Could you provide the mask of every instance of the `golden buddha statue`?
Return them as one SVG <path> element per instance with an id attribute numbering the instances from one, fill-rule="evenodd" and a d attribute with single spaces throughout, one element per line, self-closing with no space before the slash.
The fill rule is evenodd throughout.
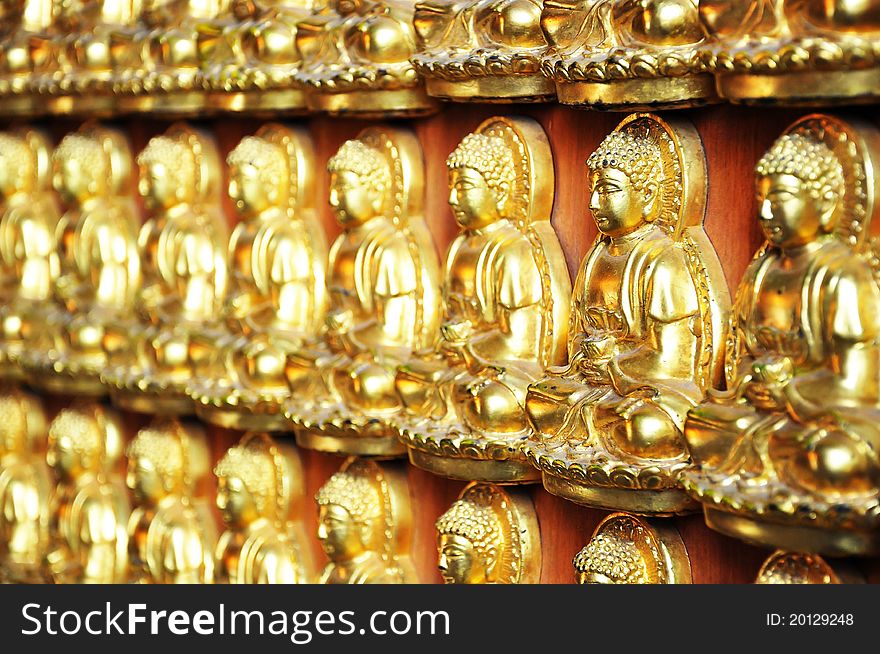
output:
<path id="1" fill-rule="evenodd" d="M 690 561 L 687 551 L 676 528 L 668 522 L 647 520 L 623 513 L 614 513 L 603 519 L 594 532 L 588 545 L 576 555 L 573 562 L 579 584 L 692 584 Z"/>
<path id="2" fill-rule="evenodd" d="M 131 568 L 130 581 L 136 583 L 181 584 L 214 583 L 214 549 L 217 542 L 216 530 L 208 502 L 196 495 L 210 469 L 210 453 L 203 429 L 195 423 L 182 424 L 176 420 L 160 419 L 140 431 L 127 448 L 128 468 L 126 482 L 135 499 L 135 507 L 128 522 L 128 556 Z"/>
<path id="3" fill-rule="evenodd" d="M 499 486 L 474 481 L 463 490 L 456 502 L 435 522 L 438 534 L 439 570 L 446 584 L 538 584 L 541 571 L 541 541 L 538 521 L 531 499 L 524 491 L 516 489 L 505 491 Z"/>
<path id="4" fill-rule="evenodd" d="M 703 69 L 699 53 L 708 40 L 701 19 L 697 0 L 545 0 L 541 24 L 550 46 L 541 66 L 544 74 L 554 82 L 560 103 L 612 110 L 655 109 L 699 106 L 717 100 L 714 77 Z"/>
<path id="5" fill-rule="evenodd" d="M 68 209 L 57 226 L 57 251 L 61 265 L 53 286 L 57 309 L 30 349 L 21 356 L 21 364 L 29 373 L 31 383 L 53 392 L 98 396 L 106 392 L 99 376 L 108 363 L 104 340 L 106 323 L 125 317 L 133 309 L 140 282 L 140 261 L 137 246 L 139 217 L 131 194 L 131 155 L 126 138 L 121 132 L 89 123 L 64 138 L 54 152 L 55 187 Z"/>
<path id="6" fill-rule="evenodd" d="M 694 464 L 682 474 L 687 490 L 703 503 L 708 526 L 749 541 L 799 551 L 836 555 L 860 554 L 879 550 L 880 461 L 875 451 L 880 410 L 880 293 L 874 237 L 880 222 L 875 216 L 876 171 L 880 134 L 875 127 L 815 114 L 797 121 L 774 144 L 755 167 L 759 222 L 767 240 L 747 270 L 737 291 L 727 351 L 727 391 L 714 392 L 688 415 L 685 433 Z"/>
<path id="7" fill-rule="evenodd" d="M 318 491 L 315 498 L 319 508 L 317 536 L 330 561 L 321 575 L 319 584 L 360 584 L 419 583 L 409 555 L 411 524 L 410 499 L 405 470 L 392 463 L 379 464 L 372 460 L 352 457 Z"/>
<path id="8" fill-rule="evenodd" d="M 327 305 L 325 275 L 327 244 L 315 207 L 314 146 L 305 130 L 288 128 L 278 124 L 266 124 L 253 136 L 246 136 L 228 156 L 229 195 L 241 217 L 228 245 L 229 287 L 224 314 L 230 330 L 213 344 L 217 360 L 210 375 L 201 375 L 190 384 L 189 392 L 201 417 L 220 426 L 239 429 L 284 429 L 287 423 L 281 409 L 290 392 L 285 373 L 287 355 L 302 345 L 304 339 L 316 337 L 323 322 Z"/>
<path id="9" fill-rule="evenodd" d="M 49 473 L 42 450 L 46 442 L 48 426 L 42 405 L 36 397 L 11 387 L 0 390 L 0 415 L 4 416 L 0 424 L 0 583 L 40 583 L 44 579 L 42 565 L 48 549 L 48 533 L 50 518 L 49 502 L 52 488 Z"/>
<path id="10" fill-rule="evenodd" d="M 528 433 L 524 404 L 527 386 L 542 375 L 545 366 L 564 363 L 571 284 L 561 247 L 550 223 L 554 186 L 552 155 L 544 131 L 533 119 L 494 117 L 483 122 L 474 133 L 466 136 L 447 160 L 450 190 L 449 203 L 461 231 L 447 253 L 443 290 L 445 311 L 440 343 L 434 352 L 422 352 L 399 368 L 395 385 L 406 409 L 394 419 L 413 465 L 453 478 L 509 483 L 534 481 L 539 477 L 520 449 Z"/>
<path id="11" fill-rule="evenodd" d="M 333 114 L 356 115 L 365 117 L 418 116 L 434 113 L 439 105 L 425 93 L 424 84 L 409 61 L 416 50 L 416 39 L 412 24 L 414 9 L 413 0 L 333 0 L 324 6 L 316 7 L 311 16 L 299 21 L 295 42 L 303 61 L 294 77 L 307 92 L 306 98 L 309 109 Z"/>
<path id="12" fill-rule="evenodd" d="M 735 103 L 806 105 L 848 104 L 876 101 L 880 93 L 880 0 L 746 0 L 739 2 L 724 0 L 700 0 L 700 12 L 711 38 L 701 52 L 703 68 L 717 76 L 719 93 L 725 98 Z"/>
<path id="13" fill-rule="evenodd" d="M 120 415 L 98 403 L 78 402 L 59 413 L 49 427 L 47 461 L 56 474 L 56 484 L 51 503 L 50 547 L 46 559 L 46 567 L 55 583 L 121 583 L 126 581 L 128 563 L 126 526 L 130 510 L 124 482 L 116 470 L 122 448 L 123 432 Z"/>
<path id="14" fill-rule="evenodd" d="M 356 140 L 346 141 L 328 163 L 330 178 L 330 204 L 343 230 L 331 247 L 327 275 L 330 306 L 322 339 L 312 339 L 288 357 L 287 375 L 292 395 L 286 413 L 296 423 L 297 442 L 307 448 L 361 455 L 397 456 L 405 453 L 389 420 L 401 406 L 394 385 L 396 367 L 417 351 L 434 346 L 439 322 L 439 264 L 432 238 L 423 217 L 423 165 L 421 149 L 413 133 L 405 130 L 376 127 L 363 131 Z"/>
<path id="15" fill-rule="evenodd" d="M 284 584 L 311 583 L 314 572 L 301 515 L 305 489 L 301 463 L 295 448 L 283 448 L 266 434 L 246 434 L 238 446 L 230 448 L 214 469 L 218 482 L 216 503 L 228 528 L 219 539 L 216 555 L 216 581 L 243 584 Z"/>
<path id="16" fill-rule="evenodd" d="M 306 94 L 295 78 L 301 63 L 301 56 L 296 46 L 297 24 L 308 17 L 313 4 L 312 0 L 232 0 L 228 20 L 218 23 L 206 23 L 199 26 L 199 47 L 202 64 L 202 83 L 209 93 L 209 105 L 228 111 L 297 111 L 306 109 Z"/>
<path id="17" fill-rule="evenodd" d="M 417 38 L 418 50 L 411 58 L 416 71 L 424 78 L 428 93 L 433 96 L 458 101 L 499 102 L 542 102 L 555 100 L 555 85 L 541 73 L 541 59 L 547 49 L 547 40 L 541 29 L 542 2 L 538 0 L 421 0 L 416 3 L 413 21 Z"/>
<path id="18" fill-rule="evenodd" d="M 48 187 L 51 183 L 51 149 L 46 138 L 41 132 L 26 127 L 12 131 L 0 133 L 0 248 L 0 323 L 0 376 L 7 378 L 23 378 L 19 360 L 39 337 L 50 312 L 53 284 L 59 272 L 59 261 L 55 246 L 55 233 L 59 218 L 59 211 L 54 197 Z"/>
<path id="19" fill-rule="evenodd" d="M 864 583 L 864 578 L 856 571 L 842 562 L 836 562 L 832 565 L 820 556 L 814 554 L 791 552 L 777 549 L 763 564 L 755 580 L 755 584 L 835 584 Z"/>
<path id="20" fill-rule="evenodd" d="M 525 402 L 532 435 L 524 448 L 530 461 L 542 471 L 544 488 L 567 499 L 590 506 L 659 515 L 686 512 L 696 508 L 678 482 L 678 472 L 690 462 L 682 432 L 687 411 L 702 400 L 707 389 L 720 378 L 730 300 L 721 265 L 703 228 L 706 198 L 706 167 L 701 139 L 691 124 L 681 121 L 667 122 L 651 114 L 634 114 L 625 119 L 589 157 L 590 210 L 600 233 L 581 264 L 571 304 L 568 366 L 548 369 L 545 378 L 530 387 Z"/>
<path id="21" fill-rule="evenodd" d="M 0 3 L 0 34 L 0 98 L 5 116 L 24 116 L 31 117 L 44 112 L 45 108 L 31 92 L 31 79 L 36 66 L 32 58 L 31 39 L 40 37 L 52 24 L 54 15 L 58 10 L 59 3 L 49 0 L 11 0 Z"/>
<path id="22" fill-rule="evenodd" d="M 225 248 L 228 242 L 228 227 L 219 205 L 219 168 L 217 151 L 213 139 L 178 122 L 163 134 L 153 138 L 137 158 L 140 171 L 139 188 L 149 215 L 139 237 L 143 281 L 137 307 L 139 317 L 115 323 L 104 342 L 130 343 L 130 347 L 118 349 L 102 379 L 110 386 L 114 401 L 127 409 L 149 413 L 182 414 L 193 412 L 192 403 L 186 395 L 186 387 L 202 366 L 208 367 L 214 356 L 213 343 L 196 335 L 215 330 L 221 319 L 227 284 L 227 266 Z"/>

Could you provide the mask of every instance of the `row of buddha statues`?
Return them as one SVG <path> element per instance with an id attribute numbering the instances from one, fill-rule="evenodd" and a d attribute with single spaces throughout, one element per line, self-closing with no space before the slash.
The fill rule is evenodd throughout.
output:
<path id="1" fill-rule="evenodd" d="M 211 136 L 179 122 L 152 139 L 136 159 L 137 185 L 147 216 L 141 225 L 130 184 L 135 168 L 124 136 L 92 122 L 64 137 L 54 151 L 37 129 L 0 133 L 0 326 L 0 374 L 50 393 L 109 398 L 122 409 L 168 416 L 196 414 L 208 423 L 244 431 L 292 432 L 301 447 L 348 456 L 409 459 L 412 465 L 449 478 L 503 485 L 542 483 L 549 492 L 585 506 L 660 518 L 702 510 L 709 527 L 752 543 L 830 556 L 867 555 L 880 550 L 880 458 L 877 451 L 880 398 L 880 262 L 875 242 L 880 132 L 868 122 L 808 114 L 787 128 L 758 161 L 754 172 L 759 224 L 765 239 L 731 298 L 719 258 L 706 232 L 707 168 L 701 137 L 691 123 L 640 113 L 627 116 L 586 159 L 589 210 L 599 232 L 572 282 L 551 218 L 555 185 L 552 150 L 541 125 L 531 118 L 495 116 L 464 137 L 448 157 L 449 205 L 459 230 L 442 265 L 425 218 L 423 159 L 418 137 L 406 127 L 369 126 L 330 157 L 328 202 L 341 230 L 328 249 L 316 209 L 315 156 L 308 131 L 272 122 L 241 141 L 228 155 L 228 194 L 240 219 L 229 235 L 220 200 L 220 156 Z"/>
<path id="2" fill-rule="evenodd" d="M 0 113 L 10 115 L 130 113 L 199 114 L 214 110 L 229 112 L 324 112 L 341 115 L 423 115 L 436 111 L 439 100 L 491 102 L 558 102 L 597 109 L 634 110 L 697 106 L 723 100 L 753 104 L 821 105 L 876 101 L 880 92 L 880 0 L 153 0 L 53 2 L 49 0 L 2 0 L 0 19 Z"/>
<path id="3" fill-rule="evenodd" d="M 316 570 L 304 521 L 304 475 L 298 451 L 265 433 L 248 432 L 213 465 L 214 484 L 207 488 L 212 458 L 203 428 L 196 422 L 158 417 L 126 443 L 122 415 L 105 403 L 76 399 L 49 421 L 38 397 L 9 385 L 0 392 L 0 550 L 0 583 L 289 584 L 316 583 L 330 584 L 419 583 L 411 557 L 412 504 L 407 478 L 399 464 L 352 456 L 321 486 L 314 498 L 317 505 L 317 538 L 329 562 L 319 574 Z M 540 527 L 531 498 L 523 490 L 472 481 L 436 522 L 438 569 L 445 583 L 486 584 L 538 583 L 542 570 Z M 575 579 L 586 584 L 676 584 L 693 582 L 686 548 L 674 526 L 624 513 L 613 513 L 600 522 L 587 546 L 574 557 Z M 816 555 L 777 551 L 762 566 L 755 583 L 778 584 L 824 584 L 864 582 L 855 570 Z M 221 514 L 222 532 L 212 507 Z"/>

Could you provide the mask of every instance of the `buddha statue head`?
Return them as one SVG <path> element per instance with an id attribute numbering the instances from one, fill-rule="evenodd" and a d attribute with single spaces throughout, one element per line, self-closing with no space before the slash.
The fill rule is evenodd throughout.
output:
<path id="1" fill-rule="evenodd" d="M 15 389 L 5 389 L 0 394 L 0 415 L 3 419 L 0 423 L 0 458 L 10 454 L 16 454 L 21 455 L 34 452 L 42 452 L 44 447 L 47 434 L 47 423 L 45 413 L 41 402 L 34 396 Z"/>
<path id="2" fill-rule="evenodd" d="M 150 140 L 147 146 L 137 157 L 139 169 L 139 182 L 138 189 L 148 210 L 160 211 L 169 209 L 177 205 L 193 202 L 197 199 L 198 174 L 196 157 L 192 149 L 182 140 L 166 135 L 160 135 Z"/>
<path id="3" fill-rule="evenodd" d="M 330 186 L 329 203 L 341 225 L 346 227 L 359 225 L 384 214 L 388 203 L 388 194 L 392 187 L 391 172 L 387 158 L 378 150 L 359 139 L 345 141 L 328 163 L 328 171 L 330 175 Z"/>
<path id="4" fill-rule="evenodd" d="M 617 513 L 607 516 L 597 527 L 588 545 L 577 554 L 573 561 L 578 581 L 582 584 L 654 584 L 691 583 L 690 565 L 688 556 L 680 537 L 674 527 L 659 523 L 652 523 L 628 514 Z"/>
<path id="5" fill-rule="evenodd" d="M 506 217 L 506 211 L 511 194 L 514 190 L 516 170 L 512 152 L 508 144 L 498 136 L 472 132 L 466 136 L 447 159 L 450 192 L 448 201 L 457 222 L 463 229 L 480 229 Z"/>
<path id="6" fill-rule="evenodd" d="M 808 134 L 795 131 L 782 135 L 756 165 L 756 190 L 759 207 L 759 222 L 769 244 L 783 248 L 795 248 L 812 242 L 823 235 L 832 233 L 837 227 L 842 201 L 842 191 L 845 187 L 843 167 L 833 151 L 824 143 Z"/>
<path id="7" fill-rule="evenodd" d="M 665 175 L 661 150 L 653 140 L 640 137 L 626 130 L 618 130 L 609 134 L 587 160 L 590 191 L 589 207 L 598 228 L 602 235 L 614 238 L 624 236 L 657 219 L 661 210 L 660 187 Z"/>
<path id="8" fill-rule="evenodd" d="M 71 133 L 64 137 L 53 153 L 53 159 L 55 170 L 54 187 L 64 201 L 70 204 L 80 204 L 88 199 L 107 194 L 108 190 L 108 183 L 110 176 L 109 163 L 101 143 L 95 139 L 79 133 Z"/>
<path id="9" fill-rule="evenodd" d="M 200 479 L 204 477 L 209 468 L 209 454 L 203 431 L 200 427 L 171 420 L 157 422 L 139 431 L 126 450 L 127 462 L 126 484 L 140 504 L 156 506 L 164 497 L 177 496 L 188 498 L 194 492 Z"/>
<path id="10" fill-rule="evenodd" d="M 384 519 L 383 500 L 380 488 L 366 476 L 346 469 L 333 474 L 315 496 L 319 508 L 318 525 L 318 537 L 325 552 L 331 561 L 339 563 L 355 559 L 367 553 L 382 553 L 385 549 Z"/>
<path id="11" fill-rule="evenodd" d="M 0 137 L 0 193 L 3 197 L 8 198 L 19 193 L 28 193 L 36 190 L 36 180 L 37 172 L 33 153 L 27 141 L 19 135 L 6 132 L 1 132 Z"/>
<path id="12" fill-rule="evenodd" d="M 59 413 L 49 426 L 46 460 L 61 481 L 74 481 L 86 474 L 98 474 L 112 469 L 121 455 L 123 440 L 123 431 L 120 417 L 116 412 L 99 404 L 82 402 L 75 404 Z"/>
<path id="13" fill-rule="evenodd" d="M 238 211 L 245 217 L 258 215 L 272 206 L 282 206 L 286 208 L 291 190 L 288 185 L 289 165 L 287 154 L 281 147 L 259 136 L 246 136 L 230 153 L 227 159 L 229 180 L 228 193 Z"/>

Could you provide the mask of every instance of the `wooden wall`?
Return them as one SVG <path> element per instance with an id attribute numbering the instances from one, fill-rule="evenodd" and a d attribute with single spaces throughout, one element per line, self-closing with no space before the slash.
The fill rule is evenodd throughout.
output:
<path id="1" fill-rule="evenodd" d="M 555 105 L 447 105 L 441 113 L 429 118 L 396 123 L 411 125 L 421 140 L 426 162 L 426 213 L 441 256 L 457 231 L 446 202 L 447 186 L 445 159 L 458 142 L 486 117 L 499 114 L 534 116 L 547 131 L 555 157 L 556 191 L 552 221 L 558 233 L 573 277 L 583 256 L 594 240 L 596 230 L 587 208 L 584 160 L 624 115 L 581 111 Z M 758 158 L 787 125 L 808 111 L 776 109 L 752 109 L 722 105 L 668 115 L 692 120 L 703 138 L 708 162 L 709 192 L 706 228 L 721 258 L 732 292 L 752 255 L 762 241 L 755 215 L 752 171 Z M 573 583 L 572 559 L 607 512 L 580 507 L 550 495 L 537 485 L 530 488 L 543 533 L 543 583 Z M 722 536 L 706 528 L 700 515 L 673 519 L 689 551 L 695 583 L 751 583 L 768 552 Z M 433 476 L 409 466 L 409 478 L 415 511 L 414 558 L 423 582 L 439 583 L 433 522 L 456 497 L 465 484 Z M 378 122 L 325 117 L 289 120 L 309 126 L 318 153 L 320 197 L 327 196 L 327 176 L 322 166 L 344 140 L 354 137 L 363 127 Z M 214 133 L 224 157 L 245 134 L 253 133 L 265 120 L 225 117 L 191 122 Z M 342 462 L 342 458 L 302 450 L 307 492 L 311 496 Z M 162 132 L 170 122 L 132 117 L 116 123 L 129 133 L 134 150 L 142 148 L 150 137 Z M 209 431 L 217 459 L 241 434 L 212 427 Z M 57 139 L 77 126 L 77 122 L 54 120 L 45 124 Z M 880 580 L 880 566 L 876 560 L 856 562 L 871 580 Z M 325 202 L 322 215 L 329 239 L 339 231 Z M 308 501 L 307 528 L 314 534 L 316 517 L 314 502 Z M 127 416 L 127 425 L 132 433 L 145 422 L 143 416 Z M 54 411 L 67 401 L 56 397 L 49 402 Z M 315 540 L 316 561 L 326 560 Z M 867 117 L 876 115 L 868 108 L 857 112 Z"/>

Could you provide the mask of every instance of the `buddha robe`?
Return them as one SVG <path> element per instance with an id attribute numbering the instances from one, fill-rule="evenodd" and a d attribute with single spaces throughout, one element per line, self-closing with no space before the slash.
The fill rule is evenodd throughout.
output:
<path id="1" fill-rule="evenodd" d="M 242 532 L 227 531 L 222 536 L 217 549 L 218 581 L 233 584 L 290 584 L 303 583 L 297 552 L 292 542 L 269 520 L 259 519 Z"/>
<path id="2" fill-rule="evenodd" d="M 38 583 L 42 577 L 41 568 L 46 547 L 49 518 L 47 509 L 51 490 L 51 484 L 48 472 L 43 464 L 33 458 L 14 453 L 7 455 L 0 460 L 0 578 L 12 583 Z"/>

